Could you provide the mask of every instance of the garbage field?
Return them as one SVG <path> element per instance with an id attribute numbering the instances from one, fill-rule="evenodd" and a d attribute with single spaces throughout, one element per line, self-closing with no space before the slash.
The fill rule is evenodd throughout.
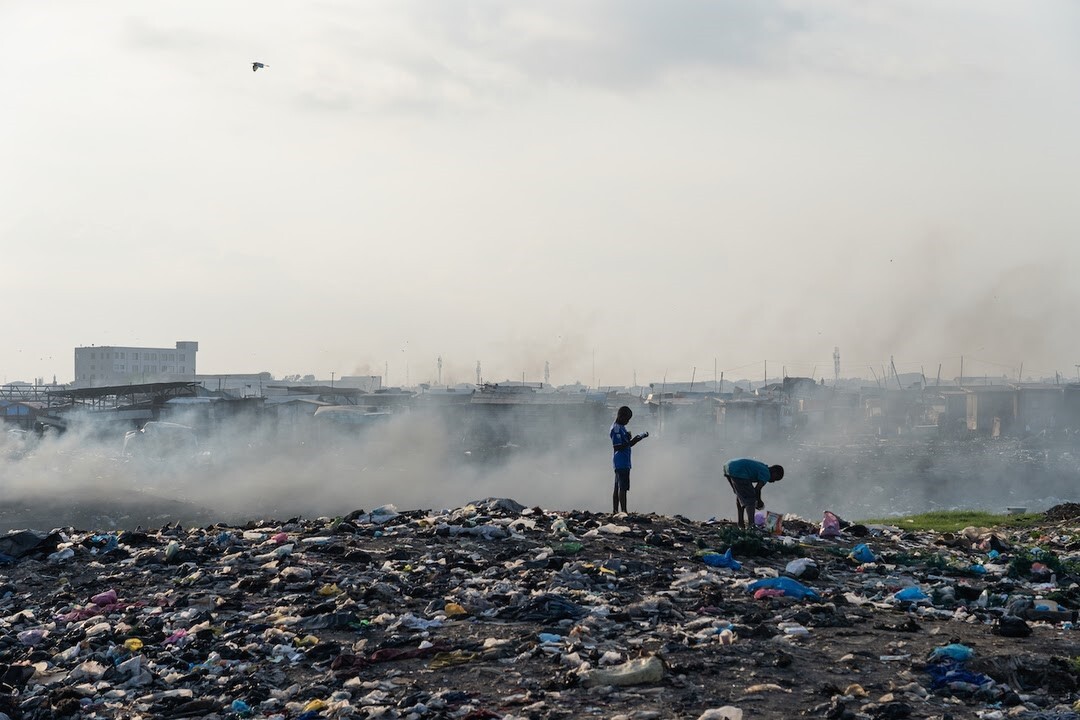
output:
<path id="1" fill-rule="evenodd" d="M 746 718 L 898 719 L 903 718 L 1080 718 L 1080 627 L 1080 505 L 1059 505 L 1031 528 L 969 528 L 949 533 L 850 523 L 834 515 L 810 519 L 784 516 L 778 534 L 674 516 L 606 514 L 525 507 L 508 498 L 489 498 L 452 510 L 401 510 L 389 505 L 340 517 L 113 531 L 73 529 L 11 531 L 0 540 L 0 719 L 91 718 L 268 718 L 294 720 L 325 718 Z"/>

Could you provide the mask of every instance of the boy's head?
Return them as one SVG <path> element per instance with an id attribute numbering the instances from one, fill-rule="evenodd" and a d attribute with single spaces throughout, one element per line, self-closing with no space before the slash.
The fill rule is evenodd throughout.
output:
<path id="1" fill-rule="evenodd" d="M 623 406 L 618 409 L 615 422 L 620 425 L 626 425 L 631 419 L 633 414 L 631 409 L 627 406 Z"/>
<path id="2" fill-rule="evenodd" d="M 784 468 L 779 465 L 773 465 L 769 466 L 770 478 L 770 482 L 776 482 L 781 480 L 784 476 Z"/>

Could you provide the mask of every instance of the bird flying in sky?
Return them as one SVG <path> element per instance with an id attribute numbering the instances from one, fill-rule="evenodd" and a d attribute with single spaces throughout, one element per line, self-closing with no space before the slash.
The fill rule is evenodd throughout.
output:
<path id="1" fill-rule="evenodd" d="M 261 68 L 264 68 L 269 67 L 264 64 L 264 63 L 255 61 L 257 62 L 252 62 L 252 68 L 253 72 L 254 72 Z"/>

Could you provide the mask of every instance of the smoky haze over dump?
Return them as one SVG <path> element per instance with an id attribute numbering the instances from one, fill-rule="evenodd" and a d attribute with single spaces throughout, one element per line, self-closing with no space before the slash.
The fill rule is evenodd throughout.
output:
<path id="1" fill-rule="evenodd" d="M 124 448 L 123 431 L 78 432 L 27 439 L 7 438 L 0 466 L 3 528 L 75 524 L 87 527 L 128 527 L 177 521 L 204 524 L 265 518 L 336 516 L 393 502 L 399 510 L 456 507 L 487 496 L 511 497 L 529 506 L 609 511 L 612 482 L 609 409 L 584 403 L 554 422 L 523 405 L 478 415 L 461 408 L 419 409 L 379 418 L 369 427 L 313 427 L 300 434 L 269 421 L 237 420 L 197 439 L 197 446 L 169 439 L 157 445 Z M 826 508 L 852 519 L 942 508 L 982 508 L 1000 512 L 1016 505 L 1039 511 L 1073 495 L 1079 465 L 1074 445 L 1034 439 L 879 438 L 863 433 L 833 432 L 771 442 L 717 441 L 715 427 L 702 426 L 700 418 L 661 418 L 642 406 L 628 426 L 635 433 L 649 431 L 652 435 L 635 448 L 629 511 L 679 514 L 695 519 L 734 518 L 734 497 L 720 470 L 725 460 L 746 455 L 787 467 L 785 480 L 763 491 L 768 509 L 814 519 Z"/>

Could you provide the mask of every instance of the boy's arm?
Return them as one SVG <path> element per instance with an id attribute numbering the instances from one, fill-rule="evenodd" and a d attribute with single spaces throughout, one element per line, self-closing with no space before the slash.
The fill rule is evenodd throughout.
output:
<path id="1" fill-rule="evenodd" d="M 763 506 L 763 502 L 761 496 L 761 491 L 765 484 L 764 482 L 758 482 L 754 485 L 756 497 L 756 505 L 757 509 L 761 509 Z"/>

